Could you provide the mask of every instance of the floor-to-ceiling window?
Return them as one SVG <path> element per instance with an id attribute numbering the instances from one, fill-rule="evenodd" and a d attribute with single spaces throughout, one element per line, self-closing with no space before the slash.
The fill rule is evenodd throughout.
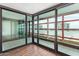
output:
<path id="1" fill-rule="evenodd" d="M 37 16 L 35 16 L 34 19 L 34 42 L 37 43 Z"/>
<path id="2" fill-rule="evenodd" d="M 62 8 L 58 9 L 58 22 L 57 20 L 58 26 L 57 24 L 58 28 L 58 44 L 59 42 L 58 47 L 58 51 L 62 52 L 69 55 L 79 55 L 79 7 L 78 9 L 79 5 L 78 7 L 79 4 L 72 4 L 72 5 Z"/>
<path id="3" fill-rule="evenodd" d="M 32 43 L 32 16 L 30 15 L 28 16 L 27 17 L 27 43 Z"/>
<path id="4" fill-rule="evenodd" d="M 6 50 L 14 48 L 19 46 L 24 45 L 26 44 L 25 35 L 25 15 L 18 13 L 6 10 L 2 9 L 2 51 L 6 51 Z"/>
<path id="5" fill-rule="evenodd" d="M 78 6 L 79 4 L 74 4 L 70 5 L 66 7 L 58 9 L 56 10 L 58 10 L 57 23 L 57 37 L 58 47 L 58 51 L 59 51 L 66 54 L 71 55 L 79 55 L 79 35 L 78 37 L 79 33 L 79 10 Z M 54 45 L 56 38 L 55 33 L 56 35 L 55 31 L 56 33 L 55 29 L 56 30 L 55 26 L 56 24 L 55 19 L 56 21 L 55 15 L 56 17 L 55 13 L 55 10 L 52 10 L 52 11 L 38 15 L 34 17 L 34 20 L 33 20 L 31 15 L 27 16 L 27 43 L 32 43 L 32 31 L 34 31 L 34 41 L 35 43 L 39 43 L 37 42 L 38 40 L 40 45 L 41 44 L 42 45 L 50 48 L 55 49 L 54 46 L 56 45 Z M 2 51 L 4 51 L 10 49 L 26 44 L 25 33 L 26 32 L 25 29 L 25 15 L 10 11 L 2 9 Z M 34 25 L 33 26 L 32 21 L 34 21 Z M 34 30 L 31 28 L 34 27 Z M 39 37 L 39 40 L 38 39 Z"/>
<path id="6" fill-rule="evenodd" d="M 79 16 L 78 18 L 79 12 L 78 6 L 79 4 L 73 4 L 59 9 L 56 10 L 58 10 L 57 19 L 57 37 L 58 47 L 58 51 L 59 51 L 68 55 L 79 55 L 79 40 L 78 33 L 79 35 L 78 30 L 79 30 L 78 26 L 79 24 L 78 23 L 79 19 L 78 21 Z M 55 23 L 56 17 L 55 19 L 56 14 L 55 16 L 55 11 L 51 11 L 53 12 L 49 12 L 42 14 L 38 15 L 39 17 L 40 18 L 36 20 L 39 20 L 39 23 L 36 21 L 34 21 L 35 25 L 34 24 L 35 28 L 34 32 L 35 30 L 36 34 L 35 32 L 35 37 L 37 37 L 37 32 L 38 32 L 37 30 L 39 30 L 38 39 L 39 37 L 39 44 L 43 45 L 50 48 L 55 49 L 54 46 L 54 42 L 56 38 L 55 33 L 56 27 L 55 29 L 56 21 Z M 37 24 L 39 24 L 39 28 L 39 29 L 36 28 L 37 26 L 38 28 Z"/>
<path id="7" fill-rule="evenodd" d="M 54 45 L 55 35 L 55 10 L 52 11 L 39 15 L 39 37 L 38 35 L 39 39 L 39 44 L 43 45 L 50 48 L 54 49 Z M 51 17 L 53 18 L 50 18 Z"/>

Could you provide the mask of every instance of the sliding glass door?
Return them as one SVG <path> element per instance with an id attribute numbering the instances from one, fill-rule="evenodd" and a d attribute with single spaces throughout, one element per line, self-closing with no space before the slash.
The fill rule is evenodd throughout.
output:
<path id="1" fill-rule="evenodd" d="M 21 46 L 26 44 L 25 33 L 25 15 L 24 15 L 14 12 L 2 9 L 2 51 L 5 51 L 16 47 Z"/>

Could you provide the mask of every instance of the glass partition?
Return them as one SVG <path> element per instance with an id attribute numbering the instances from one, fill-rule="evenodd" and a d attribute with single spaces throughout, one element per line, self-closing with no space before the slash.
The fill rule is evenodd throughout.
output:
<path id="1" fill-rule="evenodd" d="M 27 16 L 27 43 L 32 43 L 32 16 Z"/>
<path id="2" fill-rule="evenodd" d="M 35 16 L 34 19 L 34 42 L 37 43 L 37 16 Z"/>
<path id="3" fill-rule="evenodd" d="M 6 50 L 14 48 L 19 46 L 24 45 L 26 44 L 25 37 L 25 15 L 24 15 L 14 12 L 2 9 L 2 51 L 6 51 Z"/>

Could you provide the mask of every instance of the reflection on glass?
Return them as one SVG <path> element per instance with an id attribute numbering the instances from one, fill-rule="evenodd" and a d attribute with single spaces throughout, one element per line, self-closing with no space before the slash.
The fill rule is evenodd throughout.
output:
<path id="1" fill-rule="evenodd" d="M 48 21 L 45 19 L 41 20 L 40 19 L 39 23 L 46 23 Z"/>
<path id="2" fill-rule="evenodd" d="M 47 24 L 39 24 L 39 28 L 42 29 L 47 28 Z"/>
<path id="3" fill-rule="evenodd" d="M 25 15 L 24 15 L 17 13 L 9 11 L 2 9 L 2 51 L 3 51 L 17 47 L 25 44 Z"/>
<path id="4" fill-rule="evenodd" d="M 79 19 L 79 16 L 78 15 L 79 15 L 79 13 L 74 13 L 74 11 L 77 11 L 78 10 L 78 6 L 79 4 L 72 4 L 72 5 L 65 7 L 58 10 L 58 15 L 62 15 L 57 17 L 61 17 L 61 21 L 60 22 L 58 21 L 58 42 L 59 44 L 58 44 L 58 51 L 62 52 L 69 55 L 76 55 L 76 56 L 79 55 L 79 49 L 77 49 L 79 47 L 79 33 L 78 32 L 79 32 L 79 20 L 78 19 Z M 59 25 L 60 22 L 61 22 L 61 25 Z M 60 38 L 61 40 L 59 40 Z M 59 38 L 59 37 L 61 37 Z M 60 43 L 59 43 L 60 42 Z M 62 44 L 61 44 L 62 43 Z"/>
<path id="5" fill-rule="evenodd" d="M 34 42 L 37 43 L 37 19 L 35 20 L 35 17 L 34 17 Z M 36 18 L 38 18 L 36 17 Z"/>
<path id="6" fill-rule="evenodd" d="M 55 33 L 55 20 L 54 15 L 55 17 L 54 13 L 55 15 L 55 11 L 50 11 L 50 12 L 43 14 L 39 15 L 39 17 L 41 20 L 39 20 L 39 44 L 43 45 L 50 48 L 54 49 L 54 45 Z M 45 19 L 41 19 L 42 18 L 47 18 Z M 54 17 L 51 17 L 52 16 Z"/>
<path id="7" fill-rule="evenodd" d="M 49 18 L 49 22 L 54 22 L 54 18 L 55 20 L 54 16 L 53 18 Z"/>
<path id="8" fill-rule="evenodd" d="M 27 43 L 32 43 L 32 16 L 27 16 Z"/>
<path id="9" fill-rule="evenodd" d="M 55 29 L 55 23 L 49 23 L 48 26 L 49 24 L 49 29 Z"/>

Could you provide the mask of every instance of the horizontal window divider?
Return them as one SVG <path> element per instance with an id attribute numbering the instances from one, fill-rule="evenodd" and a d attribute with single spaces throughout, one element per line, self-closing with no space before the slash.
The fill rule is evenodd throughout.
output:
<path id="1" fill-rule="evenodd" d="M 66 30 L 70 30 L 68 31 L 73 30 L 78 30 L 79 32 L 79 29 L 63 29 Z"/>
<path id="2" fill-rule="evenodd" d="M 56 30 L 54 29 L 50 29 L 46 28 L 42 28 L 38 30 Z M 73 30 L 78 30 L 79 32 L 79 29 L 63 29 L 66 30 L 70 31 Z M 59 30 L 63 30 L 61 29 L 56 29 Z M 37 30 L 37 28 L 34 29 Z"/>
<path id="3" fill-rule="evenodd" d="M 79 21 L 79 19 L 75 19 L 69 20 L 64 19 L 64 22 L 68 22 L 75 21 Z"/>
<path id="4" fill-rule="evenodd" d="M 50 29 L 46 28 L 42 28 L 38 30 L 56 30 L 54 29 Z M 36 27 L 35 30 L 37 30 Z"/>
<path id="5" fill-rule="evenodd" d="M 66 38 L 75 40 L 79 40 L 79 38 L 67 37 L 63 37 Z"/>
<path id="6" fill-rule="evenodd" d="M 45 23 L 39 23 L 39 25 L 42 24 L 47 24 L 47 22 Z M 36 25 L 38 24 L 33 24 Z"/>
<path id="7" fill-rule="evenodd" d="M 75 40 L 79 40 L 78 38 L 68 37 L 64 37 L 65 38 Z M 43 35 L 54 36 L 55 38 L 55 35 L 44 34 L 40 34 L 38 35 Z M 62 38 L 62 36 L 56 36 L 61 38 Z M 38 33 L 33 33 L 36 34 Z"/>
<path id="8" fill-rule="evenodd" d="M 79 21 L 79 19 L 67 20 L 65 18 L 63 22 L 69 22 L 75 21 Z M 48 22 L 44 23 L 38 23 L 41 24 L 49 24 L 54 23 L 56 22 L 51 22 L 47 23 Z M 57 23 L 59 23 L 63 21 L 57 21 Z M 36 25 L 38 24 L 33 24 Z"/>

